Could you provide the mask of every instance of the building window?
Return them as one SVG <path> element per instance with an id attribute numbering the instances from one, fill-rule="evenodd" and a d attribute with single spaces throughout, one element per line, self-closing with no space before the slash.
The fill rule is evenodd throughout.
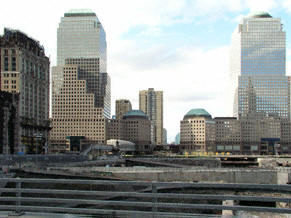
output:
<path id="1" fill-rule="evenodd" d="M 12 71 L 16 71 L 16 57 L 12 57 Z"/>
<path id="2" fill-rule="evenodd" d="M 9 63 L 8 61 L 8 57 L 5 57 L 4 60 L 4 71 L 8 71 L 8 67 Z"/>

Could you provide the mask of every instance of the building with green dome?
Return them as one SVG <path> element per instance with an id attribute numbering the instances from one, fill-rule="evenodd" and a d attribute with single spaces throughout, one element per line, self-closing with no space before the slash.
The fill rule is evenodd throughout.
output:
<path id="1" fill-rule="evenodd" d="M 272 18 L 272 16 L 267 12 L 261 11 L 259 12 L 253 12 L 247 15 L 248 18 Z"/>
<path id="2" fill-rule="evenodd" d="M 236 117 L 217 117 L 213 118 L 205 109 L 200 108 L 196 108 L 188 111 L 180 122 L 180 150 L 190 152 L 196 151 L 199 152 L 213 152 L 235 154 L 258 155 L 282 153 L 291 153 L 291 127 L 290 122 L 277 116 L 261 116 L 258 120 L 258 115 L 254 115 L 253 117 L 243 117 L 239 119 Z"/>
<path id="3" fill-rule="evenodd" d="M 128 111 L 124 116 L 123 114 L 123 119 L 131 119 L 135 118 L 140 119 L 144 119 L 148 120 L 149 119 L 148 117 L 143 111 L 139 110 L 132 110 Z"/>
<path id="4" fill-rule="evenodd" d="M 215 123 L 212 119 L 211 115 L 203 108 L 196 108 L 192 109 L 186 113 L 182 121 L 180 121 L 180 146 L 181 150 L 188 151 L 197 151 L 204 152 L 215 151 L 215 145 L 214 147 L 215 139 Z"/>
<path id="5" fill-rule="evenodd" d="M 205 109 L 199 108 L 195 109 L 192 109 L 188 112 L 185 114 L 184 119 L 196 117 L 201 117 L 210 118 L 211 120 L 211 116 Z"/>

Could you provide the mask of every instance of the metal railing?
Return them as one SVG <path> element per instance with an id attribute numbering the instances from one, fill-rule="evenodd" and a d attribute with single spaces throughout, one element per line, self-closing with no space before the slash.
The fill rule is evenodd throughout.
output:
<path id="1" fill-rule="evenodd" d="M 242 211 L 250 211 L 280 213 L 291 213 L 291 209 L 287 207 L 291 204 L 291 185 L 249 184 L 233 184 L 211 183 L 157 182 L 122 181 L 100 180 L 82 180 L 60 179 L 38 179 L 16 178 L 1 178 L 0 182 L 7 183 L 6 188 L 0 188 L 0 210 L 32 212 L 66 213 L 77 214 L 93 214 L 106 215 L 111 217 L 132 216 L 142 215 L 160 217 L 160 216 L 179 217 L 193 216 L 193 214 L 204 213 L 220 214 L 223 210 Z M 260 202 L 260 206 L 247 206 L 239 205 L 242 202 Z M 232 200 L 234 205 L 223 205 L 226 200 Z M 287 208 L 278 207 L 282 201 Z M 266 206 L 270 202 L 274 205 L 271 207 Z M 246 195 L 245 191 L 251 195 Z"/>

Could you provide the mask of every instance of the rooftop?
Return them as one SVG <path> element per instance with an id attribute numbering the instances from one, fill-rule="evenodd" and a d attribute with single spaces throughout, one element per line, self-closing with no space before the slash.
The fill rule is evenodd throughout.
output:
<path id="1" fill-rule="evenodd" d="M 129 103 L 131 102 L 127 99 L 117 99 L 116 102 L 122 102 Z"/>
<path id="2" fill-rule="evenodd" d="M 254 12 L 247 15 L 247 17 L 254 18 L 272 18 L 272 17 L 268 12 L 264 12 L 262 11 L 260 12 Z"/>
<path id="3" fill-rule="evenodd" d="M 19 47 L 33 52 L 35 55 L 45 57 L 44 47 L 36 40 L 26 34 L 21 31 L 15 29 L 5 28 L 4 29 L 4 34 L 2 37 L 0 34 L 0 47 L 4 46 L 9 47 L 13 47 L 17 46 Z"/>
<path id="4" fill-rule="evenodd" d="M 216 117 L 213 119 L 218 120 L 237 120 L 237 117 Z"/>
<path id="5" fill-rule="evenodd" d="M 83 16 L 96 16 L 96 14 L 90 9 L 72 9 L 70 10 L 63 15 L 66 17 L 76 17 L 80 16 L 78 17 Z"/>
<path id="6" fill-rule="evenodd" d="M 139 110 L 132 110 L 128 112 L 122 117 L 126 119 L 127 118 L 143 118 L 148 119 L 148 117 L 143 111 Z"/>
<path id="7" fill-rule="evenodd" d="M 211 118 L 211 116 L 205 109 L 199 108 L 195 108 L 197 109 L 191 109 L 186 115 L 185 113 L 184 119 L 187 118 L 198 117 L 202 117 Z"/>

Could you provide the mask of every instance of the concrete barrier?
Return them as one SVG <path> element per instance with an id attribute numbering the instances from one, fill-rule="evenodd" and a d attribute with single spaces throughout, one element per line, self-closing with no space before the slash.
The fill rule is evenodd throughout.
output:
<path id="1" fill-rule="evenodd" d="M 109 173 L 114 177 L 121 179 L 128 180 L 147 181 L 170 182 L 174 181 L 197 182 L 211 182 L 234 183 L 245 183 L 268 184 L 285 184 L 289 183 L 290 171 L 282 171 L 274 169 L 273 170 L 267 169 L 242 169 L 220 168 L 200 168 L 196 167 L 188 168 L 170 168 L 166 167 L 162 168 L 138 167 L 93 167 L 89 168 L 75 167 L 63 167 L 61 168 L 50 168 L 56 171 L 58 170 L 64 170 L 72 172 L 72 174 L 80 174 L 84 175 L 89 174 L 91 175 L 95 173 L 96 175 L 101 172 L 105 172 Z"/>
<path id="2" fill-rule="evenodd" d="M 88 157 L 84 156 L 76 155 L 65 155 L 59 154 L 57 155 L 0 155 L 0 165 L 5 166 L 16 166 L 25 164 L 28 165 L 36 165 L 34 164 L 41 165 L 47 165 L 53 163 L 64 163 L 77 162 L 88 161 Z"/>

